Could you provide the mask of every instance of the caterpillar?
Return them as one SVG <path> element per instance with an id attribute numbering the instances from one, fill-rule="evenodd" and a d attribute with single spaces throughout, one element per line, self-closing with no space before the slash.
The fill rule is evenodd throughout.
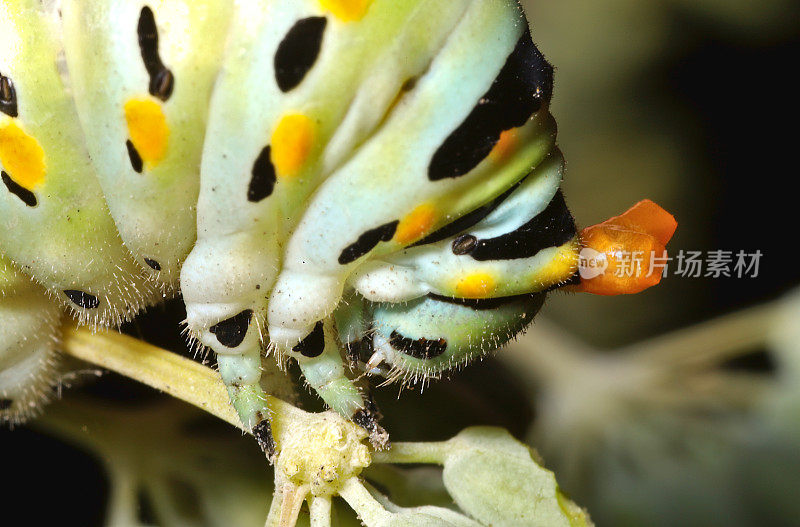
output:
<path id="1" fill-rule="evenodd" d="M 259 384 L 261 356 L 268 350 L 280 361 L 296 359 L 307 382 L 330 407 L 368 430 L 378 447 L 388 440 L 367 392 L 352 379 L 351 370 L 407 382 L 430 378 L 501 346 L 529 325 L 550 290 L 577 282 L 581 240 L 560 189 L 564 166 L 549 105 L 553 90 L 553 69 L 533 42 L 525 15 L 516 0 L 202 0 L 1 0 L 0 7 L 0 318 L 0 416 L 14 422 L 27 416 L 53 367 L 58 322 L 64 313 L 87 326 L 114 327 L 173 294 L 182 294 L 191 338 L 216 352 L 219 371 L 238 415 L 268 454 L 274 451 L 265 396 Z"/>

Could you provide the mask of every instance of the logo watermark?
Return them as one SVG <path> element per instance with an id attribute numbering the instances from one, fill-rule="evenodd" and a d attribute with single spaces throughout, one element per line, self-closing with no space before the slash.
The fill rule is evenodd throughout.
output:
<path id="1" fill-rule="evenodd" d="M 582 249 L 579 255 L 579 272 L 582 280 L 589 280 L 605 274 L 610 266 L 609 257 L 614 261 L 613 275 L 619 278 L 649 277 L 659 273 L 662 277 L 673 276 L 688 278 L 758 278 L 760 270 L 760 264 L 763 253 L 759 250 L 754 252 L 717 250 L 703 251 L 689 251 L 681 250 L 674 257 L 665 252 L 658 254 L 654 251 L 647 253 L 643 251 L 620 251 L 609 255 L 587 247 Z"/>

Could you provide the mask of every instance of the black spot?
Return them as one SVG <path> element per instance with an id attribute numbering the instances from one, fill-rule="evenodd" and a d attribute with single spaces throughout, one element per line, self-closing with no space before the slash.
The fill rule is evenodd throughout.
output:
<path id="1" fill-rule="evenodd" d="M 381 241 L 388 242 L 394 237 L 399 221 L 396 220 L 365 232 L 358 238 L 356 242 L 346 247 L 339 256 L 338 261 L 342 266 L 352 262 L 365 255 L 375 247 Z"/>
<path id="2" fill-rule="evenodd" d="M 264 419 L 253 427 L 252 432 L 260 448 L 270 459 L 273 458 L 276 452 L 276 445 L 273 437 L 269 420 Z"/>
<path id="3" fill-rule="evenodd" d="M 482 96 L 467 118 L 445 141 L 435 153 L 429 167 L 428 176 L 431 181 L 459 177 L 471 171 L 489 154 L 497 143 L 503 131 L 521 126 L 551 98 L 553 70 L 531 40 L 530 32 L 526 30 L 487 93 Z"/>
<path id="4" fill-rule="evenodd" d="M 170 97 L 174 87 L 174 74 L 168 69 L 162 69 L 151 81 L 149 88 L 151 94 L 165 101 Z"/>
<path id="5" fill-rule="evenodd" d="M 485 218 L 502 204 L 519 186 L 525 179 L 525 177 L 502 194 L 489 203 L 466 214 L 430 234 L 421 240 L 411 245 L 412 247 L 435 243 L 453 236 L 473 226 Z"/>
<path id="6" fill-rule="evenodd" d="M 65 295 L 75 304 L 84 309 L 94 309 L 98 308 L 100 303 L 98 298 L 95 296 L 85 292 L 77 290 L 64 290 Z"/>
<path id="7" fill-rule="evenodd" d="M 161 270 L 161 266 L 160 263 L 155 260 L 148 258 L 144 258 L 145 263 L 151 268 L 154 270 L 159 271 Z"/>
<path id="8" fill-rule="evenodd" d="M 414 340 L 403 336 L 396 331 L 392 331 L 390 338 L 390 345 L 397 350 L 412 357 L 423 360 L 427 360 L 435 358 L 443 354 L 447 349 L 447 341 L 443 338 L 436 340 L 431 340 L 424 338 Z"/>
<path id="9" fill-rule="evenodd" d="M 543 293 L 530 293 L 506 297 L 479 299 L 469 299 L 455 298 L 429 293 L 428 298 L 438 301 L 470 308 L 474 310 L 493 310 L 502 307 L 506 305 L 533 298 Z"/>
<path id="10" fill-rule="evenodd" d="M 456 255 L 463 255 L 467 254 L 475 248 L 478 242 L 477 238 L 475 236 L 468 234 L 463 234 L 454 240 L 452 244 L 452 252 Z"/>
<path id="11" fill-rule="evenodd" d="M 5 171 L 2 171 L 1 176 L 3 182 L 9 191 L 23 201 L 28 207 L 35 207 L 38 203 L 37 199 L 34 193 L 16 183 Z"/>
<path id="12" fill-rule="evenodd" d="M 10 78 L 0 74 L 0 112 L 4 113 L 13 118 L 18 117 L 18 110 L 16 93 L 14 85 Z"/>
<path id="13" fill-rule="evenodd" d="M 11 399 L 3 398 L 1 399 L 0 400 L 0 411 L 7 410 L 13 405 L 13 400 Z"/>
<path id="14" fill-rule="evenodd" d="M 146 69 L 150 77 L 149 88 L 150 94 L 164 101 L 170 97 L 174 87 L 174 77 L 171 71 L 162 63 L 158 49 L 158 32 L 153 11 L 146 5 L 141 11 L 137 29 L 140 51 Z"/>
<path id="15" fill-rule="evenodd" d="M 560 189 L 545 210 L 514 231 L 494 238 L 479 240 L 475 248 L 468 254 L 477 261 L 498 260 L 508 260 L 532 257 L 540 251 L 547 248 L 561 246 L 573 238 L 577 233 L 573 218 L 567 207 Z"/>
<path id="16" fill-rule="evenodd" d="M 316 323 L 316 324 L 312 332 L 304 339 L 299 343 L 293 347 L 293 351 L 298 352 L 305 357 L 312 358 L 320 356 L 324 351 L 325 344 L 323 326 L 322 320 Z"/>
<path id="17" fill-rule="evenodd" d="M 217 340 L 224 346 L 231 348 L 235 348 L 241 344 L 245 337 L 254 311 L 247 309 L 230 318 L 210 327 L 209 331 L 216 336 Z"/>
<path id="18" fill-rule="evenodd" d="M 127 140 L 126 145 L 132 167 L 137 173 L 142 173 L 143 169 L 143 163 L 142 159 L 140 155 L 133 144 L 131 140 Z"/>
<path id="19" fill-rule="evenodd" d="M 268 145 L 262 149 L 253 166 L 252 171 L 252 175 L 248 190 L 248 201 L 257 203 L 271 195 L 274 189 L 276 182 L 276 174 L 274 166 L 271 160 L 271 147 Z"/>
<path id="20" fill-rule="evenodd" d="M 320 51 L 324 33 L 327 23 L 327 19 L 323 17 L 309 17 L 298 21 L 288 32 L 278 47 L 274 59 L 274 66 L 277 85 L 283 92 L 287 92 L 299 85 L 317 60 Z"/>

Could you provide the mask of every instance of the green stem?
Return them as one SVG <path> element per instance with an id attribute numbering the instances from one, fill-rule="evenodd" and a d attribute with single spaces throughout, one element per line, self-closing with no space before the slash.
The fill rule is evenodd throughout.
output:
<path id="1" fill-rule="evenodd" d="M 310 527 L 331 527 L 331 508 L 332 506 L 331 499 L 327 497 L 315 497 L 310 500 L 309 510 L 310 508 Z"/>
<path id="2" fill-rule="evenodd" d="M 228 393 L 218 373 L 191 360 L 128 336 L 112 331 L 93 331 L 68 325 L 63 332 L 62 351 L 71 356 L 131 378 L 193 405 L 239 428 L 244 429 L 236 412 L 230 404 Z M 276 397 L 268 396 L 270 408 L 282 416 L 289 416 L 302 411 Z"/>
<path id="3" fill-rule="evenodd" d="M 760 347 L 765 344 L 779 312 L 783 307 L 780 302 L 776 302 L 747 309 L 711 320 L 624 348 L 620 352 L 633 354 L 639 361 L 672 365 L 677 364 L 699 368 L 712 366 L 731 358 Z"/>
<path id="4" fill-rule="evenodd" d="M 373 453 L 373 463 L 417 464 L 422 463 L 443 464 L 448 454 L 452 449 L 452 445 L 448 442 L 432 442 L 428 443 L 394 443 L 391 449 Z"/>
<path id="5" fill-rule="evenodd" d="M 369 492 L 357 478 L 353 477 L 348 479 L 340 490 L 339 494 L 357 514 L 362 523 L 368 526 L 375 525 L 391 515 Z"/>

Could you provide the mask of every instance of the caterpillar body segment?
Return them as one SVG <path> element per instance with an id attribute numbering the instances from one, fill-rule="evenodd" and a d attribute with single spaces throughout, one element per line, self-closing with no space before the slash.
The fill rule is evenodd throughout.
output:
<path id="1" fill-rule="evenodd" d="M 444 372 L 463 366 L 476 358 L 496 350 L 526 328 L 541 308 L 546 295 L 542 292 L 498 299 L 464 300 L 430 295 L 405 303 L 374 303 L 355 295 L 348 296 L 348 308 L 337 310 L 336 319 L 338 331 L 352 364 L 372 375 L 382 375 L 390 381 L 399 380 L 407 385 L 438 376 Z"/>
<path id="2" fill-rule="evenodd" d="M 374 302 L 404 302 L 429 294 L 459 298 L 488 298 L 509 297 L 547 290 L 561 283 L 577 271 L 576 248 L 578 244 L 576 228 L 559 190 L 563 175 L 564 161 L 560 151 L 555 150 L 527 177 L 498 198 L 427 237 L 409 248 L 381 259 L 370 260 L 357 269 L 349 281 L 363 297 Z"/>
<path id="3" fill-rule="evenodd" d="M 41 404 L 49 398 L 56 376 L 56 355 L 61 309 L 58 303 L 46 295 L 43 288 L 15 269 L 9 261 L 0 256 L 0 335 L 0 423 L 16 424 L 25 420 L 37 411 Z"/>
<path id="4" fill-rule="evenodd" d="M 184 0 L 98 2 L 94 0 L 74 0 L 62 3 L 64 46 L 73 97 L 76 103 L 87 146 L 121 238 L 143 268 L 169 289 L 177 289 L 181 264 L 194 244 L 196 229 L 196 205 L 200 182 L 199 172 L 208 103 L 224 50 L 232 11 L 229 2 L 221 0 L 199 2 Z"/>
<path id="5" fill-rule="evenodd" d="M 4 0 L 0 5 L 0 68 L 7 94 L 13 91 L 13 100 L 0 115 L 0 165 L 5 192 L 0 192 L 0 251 L 21 269 L 28 273 L 84 323 L 117 325 L 160 297 L 122 243 L 108 208 L 84 142 L 74 103 L 58 68 L 61 48 L 57 39 L 59 32 L 51 16 L 35 0 Z"/>
<path id="6" fill-rule="evenodd" d="M 270 300 L 268 320 L 272 343 L 288 349 L 310 332 L 315 322 L 331 314 L 340 299 L 346 276 L 365 258 L 395 251 L 502 193 L 544 158 L 554 142 L 555 126 L 544 104 L 550 78 L 529 66 L 541 57 L 533 45 L 516 2 L 472 2 L 427 70 L 381 127 L 341 168 L 329 177 L 312 198 L 302 219 L 287 245 L 283 267 Z M 520 146 L 496 158 L 490 155 L 506 128 L 520 138 Z M 466 43 L 477 34 L 496 35 L 482 43 L 479 54 Z M 484 123 L 484 106 L 492 106 L 495 113 L 508 111 L 506 116 Z M 409 137 L 410 126 L 419 131 Z M 357 215 L 347 213 L 357 209 Z"/>
<path id="7" fill-rule="evenodd" d="M 229 49 L 237 51 L 227 57 L 213 96 L 202 169 L 202 184 L 198 207 L 198 241 L 183 270 L 182 286 L 192 330 L 204 341 L 203 331 L 222 315 L 204 315 L 205 306 L 229 305 L 227 316 L 265 304 L 283 263 L 283 250 L 307 208 L 309 196 L 383 120 L 389 110 L 404 95 L 407 82 L 422 74 L 468 4 L 463 0 L 448 3 L 423 1 L 393 2 L 375 1 L 359 21 L 342 21 L 316 2 L 251 2 L 241 9 L 235 26 L 249 28 L 233 36 Z M 313 36 L 315 52 L 307 51 L 313 64 L 303 76 L 287 74 L 285 70 L 294 71 L 287 49 L 308 47 Z M 232 260 L 255 250 L 251 266 L 266 271 L 236 274 L 240 267 Z M 434 19 L 442 26 L 430 31 Z M 259 97 L 241 97 L 243 91 Z M 236 292 L 228 286 L 235 281 Z M 240 134 L 242 128 L 253 132 Z"/>

